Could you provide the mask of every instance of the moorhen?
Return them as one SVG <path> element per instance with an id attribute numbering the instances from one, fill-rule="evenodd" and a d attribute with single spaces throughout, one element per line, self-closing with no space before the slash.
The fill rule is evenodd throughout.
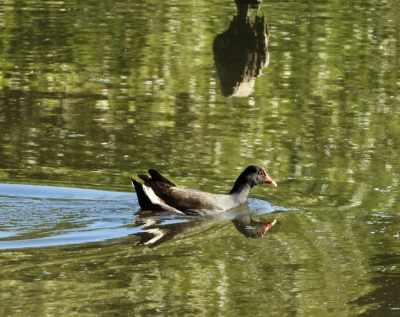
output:
<path id="1" fill-rule="evenodd" d="M 237 179 L 231 191 L 227 194 L 216 194 L 208 193 L 196 190 L 184 189 L 179 187 L 164 177 L 159 173 L 152 169 L 148 171 L 151 177 L 144 175 L 137 175 L 144 181 L 144 185 L 131 178 L 132 183 L 136 191 L 140 207 L 145 210 L 166 211 L 178 214 L 195 215 L 208 215 L 223 212 L 238 206 L 246 201 L 249 191 L 253 186 L 266 183 L 277 186 L 275 182 L 265 171 L 263 167 L 256 165 L 251 165 L 244 170 Z"/>

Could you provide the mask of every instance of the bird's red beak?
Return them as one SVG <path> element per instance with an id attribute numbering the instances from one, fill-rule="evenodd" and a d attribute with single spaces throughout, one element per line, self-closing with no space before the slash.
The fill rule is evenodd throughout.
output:
<path id="1" fill-rule="evenodd" d="M 272 185 L 276 187 L 277 187 L 277 185 L 275 181 L 270 177 L 267 175 L 266 175 L 265 179 L 265 183 Z"/>
<path id="2" fill-rule="evenodd" d="M 277 187 L 277 185 L 275 181 L 265 172 L 264 167 L 263 170 L 265 177 L 265 183 L 272 185 L 276 187 Z"/>

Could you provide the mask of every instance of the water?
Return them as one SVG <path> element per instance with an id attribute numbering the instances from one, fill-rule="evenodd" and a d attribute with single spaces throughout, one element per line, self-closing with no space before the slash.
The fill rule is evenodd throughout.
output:
<path id="1" fill-rule="evenodd" d="M 268 28 L 251 13 L 252 26 L 239 18 L 233 1 L 190 1 L 183 3 L 151 1 L 80 1 L 57 2 L 33 1 L 6 1 L 0 4 L 1 43 L 0 49 L 0 316 L 47 316 L 67 314 L 72 316 L 219 315 L 322 316 L 400 316 L 399 175 L 400 139 L 399 84 L 399 7 L 395 1 L 358 3 L 263 2 L 257 15 L 265 17 Z M 218 193 L 228 192 L 239 173 L 250 164 L 263 165 L 279 187 L 261 186 L 252 189 L 248 204 L 215 218 L 176 217 L 141 212 L 129 178 L 153 167 L 181 186 Z M 278 221 L 262 238 L 255 238 L 265 222 Z M 269 36 L 262 36 L 264 26 Z"/>
<path id="2" fill-rule="evenodd" d="M 0 196 L 0 200 L 3 212 L 0 218 L 1 235 L 0 240 L 0 249 L 16 249 L 37 247 L 60 246 L 93 242 L 101 242 L 121 238 L 133 235 L 141 236 L 140 245 L 153 245 L 183 232 L 192 231 L 216 222 L 231 220 L 248 236 L 258 235 L 254 233 L 258 223 L 250 220 L 252 215 L 276 212 L 289 211 L 289 209 L 273 206 L 267 202 L 255 199 L 249 199 L 249 203 L 230 211 L 214 217 L 180 217 L 153 212 L 139 212 L 137 197 L 133 193 L 110 192 L 106 191 L 44 186 L 16 185 L 6 185 L 0 184 L 0 190 L 4 196 Z"/>

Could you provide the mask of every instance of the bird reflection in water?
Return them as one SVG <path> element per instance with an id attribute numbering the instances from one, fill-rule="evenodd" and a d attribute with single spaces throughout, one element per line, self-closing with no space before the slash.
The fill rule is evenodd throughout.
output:
<path id="1" fill-rule="evenodd" d="M 173 215 L 171 217 L 165 216 L 165 212 L 159 212 L 143 211 L 139 213 L 138 218 L 133 221 L 143 230 L 134 235 L 140 237 L 139 245 L 156 246 L 171 239 L 213 224 L 225 220 L 231 220 L 237 230 L 245 236 L 249 238 L 262 238 L 272 226 L 274 226 L 277 220 L 275 219 L 269 222 L 263 221 L 256 221 L 250 216 L 251 211 L 246 203 L 228 212 L 214 217 L 177 217 Z"/>
<path id="2" fill-rule="evenodd" d="M 267 223 L 253 220 L 250 216 L 251 215 L 244 215 L 236 218 L 232 220 L 232 221 L 235 226 L 237 230 L 247 237 L 252 238 L 259 238 L 263 237 L 270 228 L 275 224 L 277 220 L 275 219 Z"/>
<path id="3" fill-rule="evenodd" d="M 235 0 L 237 6 L 238 14 L 233 19 L 228 29 L 223 33 L 216 36 L 213 45 L 213 49 L 214 59 L 220 83 L 221 92 L 223 96 L 246 97 L 250 95 L 253 91 L 256 79 L 261 73 L 262 69 L 269 64 L 268 40 L 269 36 L 268 27 L 265 20 L 265 16 L 257 16 L 261 1 L 251 0 Z M 252 11 L 256 11 L 255 18 L 255 22 L 251 21 Z"/>

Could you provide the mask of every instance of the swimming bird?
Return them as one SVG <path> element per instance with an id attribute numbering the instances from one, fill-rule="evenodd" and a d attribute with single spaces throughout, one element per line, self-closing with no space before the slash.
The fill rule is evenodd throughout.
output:
<path id="1" fill-rule="evenodd" d="M 277 187 L 276 182 L 268 175 L 263 167 L 258 165 L 250 165 L 239 176 L 228 194 L 216 194 L 195 190 L 180 188 L 153 169 L 148 170 L 149 175 L 137 175 L 144 181 L 143 185 L 131 177 L 132 183 L 136 191 L 140 207 L 146 210 L 165 211 L 183 215 L 211 215 L 217 213 L 223 212 L 238 206 L 246 201 L 248 195 L 251 188 L 257 185 L 264 184 L 270 184 Z"/>

